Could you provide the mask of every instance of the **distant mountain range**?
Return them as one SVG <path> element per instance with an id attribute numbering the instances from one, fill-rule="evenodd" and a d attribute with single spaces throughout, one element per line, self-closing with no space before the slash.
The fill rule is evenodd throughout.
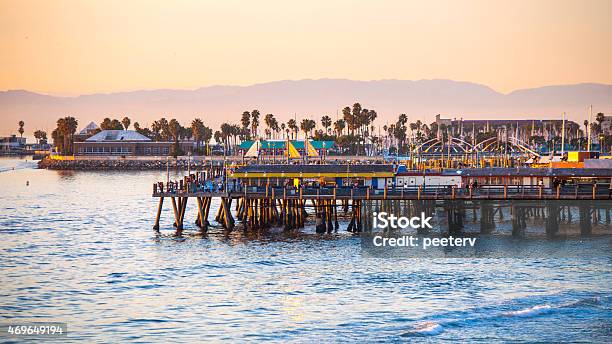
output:
<path id="1" fill-rule="evenodd" d="M 336 112 L 356 102 L 360 102 L 364 108 L 377 110 L 379 124 L 394 121 L 401 112 L 407 114 L 410 121 L 420 120 L 430 124 L 438 113 L 447 118 L 484 119 L 488 118 L 507 119 L 558 119 L 565 110 L 569 118 L 581 122 L 586 118 L 588 105 L 593 105 L 594 112 L 612 113 L 612 85 L 588 83 L 571 85 L 561 85 L 519 90 L 506 94 L 499 93 L 487 86 L 475 83 L 446 80 L 394 80 L 358 81 L 339 79 L 320 79 L 316 80 L 279 81 L 245 86 L 212 86 L 191 90 L 176 90 L 168 89 L 82 95 L 74 97 L 59 97 L 18 90 L 0 92 L 0 134 L 16 133 L 19 119 L 25 121 L 27 134 L 39 128 L 51 130 L 60 116 L 71 115 L 79 119 L 79 128 L 92 121 L 99 123 L 104 117 L 121 118 L 126 115 L 144 126 L 161 117 L 176 118 L 185 125 L 196 117 L 202 118 L 206 125 L 217 127 L 222 122 L 238 122 L 243 111 L 257 109 L 264 115 L 271 112 L 282 122 L 294 117 L 298 119 L 305 117 L 319 121 L 321 116 L 326 114 L 335 119 Z"/>

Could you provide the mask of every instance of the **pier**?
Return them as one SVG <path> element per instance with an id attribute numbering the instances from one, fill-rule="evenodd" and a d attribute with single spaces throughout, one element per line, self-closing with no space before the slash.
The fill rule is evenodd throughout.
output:
<path id="1" fill-rule="evenodd" d="M 164 200 L 169 199 L 174 217 L 173 226 L 179 231 L 183 229 L 187 204 L 192 201 L 196 203 L 195 225 L 206 232 L 213 220 L 226 230 L 231 231 L 237 227 L 247 230 L 258 230 L 273 227 L 282 227 L 286 230 L 304 228 L 306 221 L 313 221 L 317 233 L 330 233 L 339 229 L 339 218 L 346 219 L 347 231 L 358 232 L 371 228 L 371 214 L 375 211 L 385 211 L 405 214 L 418 213 L 422 211 L 433 212 L 438 208 L 445 210 L 449 232 L 460 232 L 468 221 L 479 221 L 481 234 L 494 231 L 496 219 L 505 218 L 512 220 L 512 235 L 523 236 L 529 219 L 541 219 L 546 222 L 546 234 L 553 235 L 557 234 L 560 223 L 578 218 L 582 234 L 590 234 L 593 221 L 605 220 L 609 224 L 612 195 L 609 183 L 594 182 L 566 184 L 556 182 L 549 186 L 533 185 L 427 185 L 397 187 L 390 181 L 395 175 L 389 165 L 258 165 L 223 171 L 217 169 L 193 173 L 178 181 L 152 184 L 152 196 L 159 199 L 153 228 L 159 230 Z M 215 214 L 209 214 L 213 199 L 218 200 L 219 207 Z M 336 180 L 325 184 L 324 180 Z M 346 180 L 356 181 L 350 185 Z"/>

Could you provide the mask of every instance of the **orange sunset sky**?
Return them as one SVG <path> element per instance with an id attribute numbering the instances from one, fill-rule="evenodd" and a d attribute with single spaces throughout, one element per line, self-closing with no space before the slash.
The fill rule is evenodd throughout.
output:
<path id="1" fill-rule="evenodd" d="M 89 93 L 164 88 L 193 88 L 216 84 L 245 85 L 276 80 L 312 78 L 343 78 L 359 80 L 444 78 L 482 83 L 502 92 L 545 85 L 590 82 L 612 84 L 612 1 L 353 1 L 227 1 L 12 1 L 0 0 L 0 90 L 21 89 L 56 95 L 75 95 Z"/>

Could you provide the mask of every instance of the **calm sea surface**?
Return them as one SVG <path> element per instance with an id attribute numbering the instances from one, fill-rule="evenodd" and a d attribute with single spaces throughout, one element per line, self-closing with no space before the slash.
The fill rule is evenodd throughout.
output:
<path id="1" fill-rule="evenodd" d="M 164 208 L 161 235 L 151 229 L 157 204 L 150 196 L 153 182 L 165 179 L 164 172 L 65 172 L 38 170 L 32 160 L 0 158 L 0 323 L 31 321 L 67 321 L 70 335 L 60 341 L 114 342 L 229 341 L 332 342 L 355 340 L 381 342 L 423 341 L 536 342 L 612 341 L 612 256 L 608 238 L 602 239 L 598 258 L 530 259 L 402 259 L 362 258 L 359 238 L 343 231 L 330 235 L 316 235 L 312 226 L 299 232 L 285 233 L 279 229 L 251 235 L 238 230 L 228 235 L 217 228 L 203 235 L 193 230 L 195 205 L 188 206 L 185 224 L 189 227 L 181 238 L 173 236 L 169 204 Z"/>

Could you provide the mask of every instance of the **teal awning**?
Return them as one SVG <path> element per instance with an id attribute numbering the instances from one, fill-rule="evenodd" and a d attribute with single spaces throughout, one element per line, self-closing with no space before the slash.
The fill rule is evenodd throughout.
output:
<path id="1" fill-rule="evenodd" d="M 272 140 L 268 141 L 264 140 L 261 140 L 261 149 L 285 149 L 286 141 L 284 140 Z M 316 141 L 314 139 L 311 143 L 315 149 L 329 149 L 334 148 L 335 142 L 330 140 L 328 141 Z M 248 150 L 254 142 L 253 140 L 247 140 L 249 141 L 244 141 L 239 145 L 239 149 Z M 304 149 L 304 140 L 290 140 L 296 149 Z"/>

